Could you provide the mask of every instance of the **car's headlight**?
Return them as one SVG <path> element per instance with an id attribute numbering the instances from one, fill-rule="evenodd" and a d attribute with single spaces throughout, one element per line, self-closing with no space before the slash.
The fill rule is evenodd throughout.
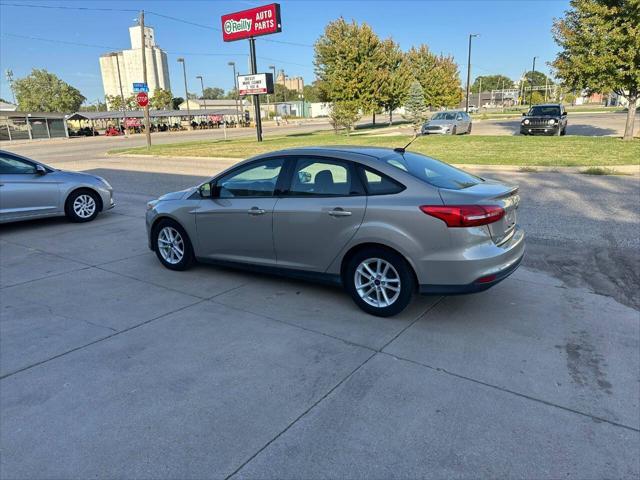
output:
<path id="1" fill-rule="evenodd" d="M 523 123 L 526 125 L 527 125 L 531 122 L 530 121 L 529 119 L 525 119 Z"/>
<path id="2" fill-rule="evenodd" d="M 549 125 L 551 125 L 555 124 L 556 120 L 554 119 L 550 119 L 548 122 Z"/>
<path id="3" fill-rule="evenodd" d="M 151 210 L 152 209 L 157 205 L 158 201 L 159 200 L 155 200 L 147 202 L 146 206 L 147 210 Z"/>

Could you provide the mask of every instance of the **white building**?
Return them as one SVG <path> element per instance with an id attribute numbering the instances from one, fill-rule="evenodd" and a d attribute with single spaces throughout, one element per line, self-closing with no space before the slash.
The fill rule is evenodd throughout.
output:
<path id="1" fill-rule="evenodd" d="M 129 28 L 131 44 L 131 49 L 105 54 L 100 57 L 100 65 L 105 95 L 120 96 L 120 81 L 122 85 L 122 91 L 125 98 L 133 94 L 133 83 L 143 82 L 142 55 L 142 42 L 140 26 L 134 26 Z M 149 96 L 153 95 L 154 90 L 158 88 L 170 90 L 170 83 L 167 56 L 165 52 L 156 45 L 153 27 L 145 27 L 145 49 L 147 73 L 147 82 L 149 89 Z"/>

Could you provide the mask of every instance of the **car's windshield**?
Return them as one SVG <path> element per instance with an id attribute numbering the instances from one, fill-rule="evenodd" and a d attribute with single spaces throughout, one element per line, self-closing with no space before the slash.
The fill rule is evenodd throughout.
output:
<path id="1" fill-rule="evenodd" d="M 538 105 L 532 107 L 529 111 L 528 115 L 535 116 L 560 116 L 560 107 L 556 106 L 546 106 Z"/>
<path id="2" fill-rule="evenodd" d="M 432 120 L 455 120 L 456 118 L 456 112 L 442 112 L 435 114 L 432 118 Z"/>
<path id="3" fill-rule="evenodd" d="M 467 188 L 475 185 L 483 181 L 480 177 L 475 176 L 442 162 L 420 154 L 410 152 L 406 152 L 401 155 L 395 155 L 384 159 L 388 164 L 407 172 L 413 176 L 436 187 L 457 190 Z"/>

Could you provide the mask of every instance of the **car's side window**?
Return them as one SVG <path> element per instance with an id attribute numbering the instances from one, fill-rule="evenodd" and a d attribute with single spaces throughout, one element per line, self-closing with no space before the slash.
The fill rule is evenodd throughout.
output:
<path id="1" fill-rule="evenodd" d="M 459 121 L 463 119 L 462 115 L 460 114 L 459 113 L 456 117 L 457 118 L 455 119 Z"/>
<path id="2" fill-rule="evenodd" d="M 0 155 L 0 174 L 32 174 L 36 173 L 35 166 L 28 162 L 23 161 L 11 156 L 4 155 Z"/>
<path id="3" fill-rule="evenodd" d="M 300 158 L 295 161 L 289 194 L 296 196 L 347 196 L 361 194 L 358 188 L 359 184 L 353 177 L 349 163 L 344 161 L 327 159 L 313 158 Z"/>
<path id="4" fill-rule="evenodd" d="M 269 197 L 274 195 L 278 178 L 284 162 L 282 158 L 270 159 L 251 164 L 243 168 L 234 171 L 217 180 L 216 185 L 219 191 L 218 198 L 253 197 Z"/>
<path id="5" fill-rule="evenodd" d="M 368 195 L 383 195 L 399 193 L 405 189 L 405 187 L 389 177 L 381 173 L 375 172 L 364 167 L 361 167 Z"/>

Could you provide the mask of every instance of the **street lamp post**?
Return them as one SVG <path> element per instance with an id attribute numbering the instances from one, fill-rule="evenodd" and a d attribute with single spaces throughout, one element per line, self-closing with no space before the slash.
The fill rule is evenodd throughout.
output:
<path id="1" fill-rule="evenodd" d="M 191 116 L 189 104 L 188 92 L 187 81 L 186 70 L 186 66 L 184 58 L 181 57 L 177 59 L 178 63 L 182 63 L 183 69 L 183 73 L 185 92 L 185 99 L 187 107 L 187 115 L 188 119 L 189 129 L 191 128 Z"/>
<path id="2" fill-rule="evenodd" d="M 195 77 L 200 80 L 201 85 L 202 97 L 204 104 L 204 108 L 206 111 L 207 107 L 206 100 L 204 90 L 203 76 L 200 75 Z"/>
<path id="3" fill-rule="evenodd" d="M 535 55 L 533 58 L 533 62 L 531 75 L 530 80 L 530 87 L 529 104 L 531 107 L 532 103 L 532 96 L 534 83 L 535 65 L 537 57 Z"/>
<path id="4" fill-rule="evenodd" d="M 235 98 L 236 120 L 236 124 L 239 125 L 240 121 L 239 117 L 238 104 L 239 100 L 238 95 L 238 91 L 237 78 L 236 73 L 235 62 L 231 61 L 227 64 L 232 67 L 233 71 L 233 76 L 235 95 L 234 94 Z"/>
<path id="5" fill-rule="evenodd" d="M 473 37 L 479 37 L 479 34 L 469 34 L 468 49 L 467 81 L 466 86 L 466 91 L 465 110 L 468 114 L 469 106 L 470 83 L 471 65 L 471 46 Z"/>

